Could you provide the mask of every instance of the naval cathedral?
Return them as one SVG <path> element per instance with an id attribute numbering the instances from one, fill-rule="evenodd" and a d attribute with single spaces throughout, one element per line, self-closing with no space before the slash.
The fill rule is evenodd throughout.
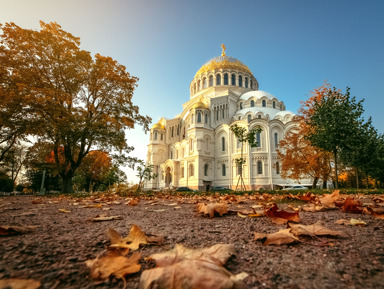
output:
<path id="1" fill-rule="evenodd" d="M 251 129 L 255 127 L 261 127 L 262 131 L 256 134 L 256 146 L 252 148 L 249 144 L 243 143 L 243 157 L 246 161 L 243 165 L 242 174 L 247 190 L 272 189 L 283 184 L 293 183 L 293 180 L 283 179 L 280 174 L 280 165 L 276 151 L 280 141 L 288 131 L 295 128 L 296 124 L 294 120 L 295 114 L 286 110 L 283 102 L 270 93 L 260 90 L 258 81 L 247 66 L 235 58 L 226 55 L 224 44 L 221 56 L 210 59 L 198 70 L 190 85 L 190 98 L 183 106 L 183 111 L 172 119 L 161 118 L 150 130 L 150 137 L 146 162 L 153 165 L 153 173 L 159 175 L 155 179 L 145 182 L 145 190 L 174 188 L 182 186 L 197 190 L 208 190 L 213 186 L 220 186 L 235 189 L 239 176 L 239 170 L 234 159 L 241 157 L 241 144 L 231 131 L 229 127 L 233 124 Z"/>

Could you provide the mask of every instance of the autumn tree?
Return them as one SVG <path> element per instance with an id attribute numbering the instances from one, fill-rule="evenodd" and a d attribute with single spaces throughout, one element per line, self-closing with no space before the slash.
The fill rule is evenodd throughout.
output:
<path id="1" fill-rule="evenodd" d="M 112 165 L 112 158 L 105 152 L 96 150 L 90 152 L 84 159 L 82 163 L 79 168 L 79 173 L 85 178 L 86 188 L 88 192 L 92 190 L 93 184 L 97 184 L 101 182 L 107 175 L 111 169 Z"/>
<path id="2" fill-rule="evenodd" d="M 125 137 L 125 130 L 133 128 L 135 124 L 143 125 L 144 130 L 148 130 L 150 118 L 139 114 L 139 108 L 133 104 L 132 99 L 134 89 L 138 80 L 127 72 L 125 67 L 111 58 L 96 54 L 93 58 L 89 52 L 80 49 L 80 39 L 63 30 L 57 23 L 47 23 L 41 22 L 41 31 L 23 29 L 11 22 L 1 26 L 0 72 L 18 89 L 13 91 L 21 100 L 28 120 L 35 125 L 31 132 L 38 140 L 50 143 L 53 149 L 55 162 L 62 180 L 62 193 L 72 192 L 72 179 L 83 160 L 91 150 L 98 149 L 106 151 L 115 150 L 121 152 L 130 152 L 133 148 L 128 146 Z M 59 154 L 59 149 L 63 147 L 64 159 L 64 165 L 60 165 Z"/>
<path id="3" fill-rule="evenodd" d="M 245 186 L 244 181 L 242 176 L 243 170 L 243 165 L 246 161 L 246 160 L 243 156 L 243 146 L 248 143 L 251 147 L 257 147 L 256 134 L 261 132 L 262 128 L 260 126 L 252 127 L 254 128 L 248 130 L 247 128 L 239 126 L 240 125 L 234 124 L 230 126 L 230 129 L 236 138 L 237 140 L 241 145 L 241 157 L 235 159 L 236 164 L 239 168 L 239 176 L 236 188 L 235 190 L 237 190 L 239 186 L 239 182 L 240 184 L 240 189 L 244 191 L 245 191 Z"/>
<path id="4" fill-rule="evenodd" d="M 281 176 L 284 178 L 289 178 L 298 180 L 310 176 L 313 180 L 312 188 L 315 188 L 319 179 L 323 179 L 323 188 L 326 188 L 328 178 L 331 172 L 331 168 L 330 164 L 331 160 L 331 155 L 327 152 L 319 148 L 312 146 L 310 142 L 306 138 L 307 126 L 302 117 L 298 117 L 296 120 L 298 123 L 297 129 L 289 131 L 284 138 L 284 139 L 279 142 L 279 148 L 277 151 L 281 164 Z"/>
<path id="5" fill-rule="evenodd" d="M 363 100 L 357 102 L 355 97 L 350 96 L 349 87 L 344 94 L 336 88 L 332 88 L 327 91 L 318 98 L 314 99 L 312 110 L 310 113 L 310 118 L 306 120 L 310 128 L 306 137 L 313 145 L 333 154 L 335 173 L 335 185 L 338 189 L 338 168 L 340 155 L 342 151 L 350 150 L 351 148 L 356 147 L 356 135 L 360 130 L 361 125 L 363 121 L 362 115 L 364 111 L 362 104 Z"/>
<path id="6" fill-rule="evenodd" d="M 16 181 L 26 161 L 26 153 L 27 149 L 26 145 L 17 144 L 12 147 L 5 155 L 2 161 L 0 162 L 1 170 L 9 176 L 13 182 L 14 186 L 16 186 Z"/>

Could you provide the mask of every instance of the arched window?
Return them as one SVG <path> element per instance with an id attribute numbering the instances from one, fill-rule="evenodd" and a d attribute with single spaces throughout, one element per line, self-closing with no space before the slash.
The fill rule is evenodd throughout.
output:
<path id="1" fill-rule="evenodd" d="M 156 130 L 154 134 L 154 139 L 157 140 L 158 134 Z"/>
<path id="2" fill-rule="evenodd" d="M 200 123 L 201 123 L 201 114 L 199 111 L 197 115 L 198 117 L 197 118 L 197 122 Z"/>
<path id="3" fill-rule="evenodd" d="M 182 151 L 182 155 L 184 158 L 185 154 L 185 150 L 183 146 Z"/>
<path id="4" fill-rule="evenodd" d="M 261 147 L 261 134 L 262 133 L 258 132 L 257 131 L 255 140 L 256 142 L 256 147 Z"/>
<path id="5" fill-rule="evenodd" d="M 207 82 L 206 78 L 203 78 L 203 89 L 207 88 Z"/>
<path id="6" fill-rule="evenodd" d="M 209 87 L 213 86 L 213 77 L 212 74 L 209 78 Z"/>
<path id="7" fill-rule="evenodd" d="M 257 173 L 259 174 L 263 174 L 262 161 L 257 161 Z"/>
<path id="8" fill-rule="evenodd" d="M 262 107 L 266 107 L 266 101 L 264 100 L 262 100 Z"/>
<path id="9" fill-rule="evenodd" d="M 171 150 L 170 153 L 170 159 L 173 159 L 173 150 Z"/>
<path id="10" fill-rule="evenodd" d="M 224 75 L 224 85 L 228 85 L 228 75 L 226 72 Z"/>
<path id="11" fill-rule="evenodd" d="M 273 108 L 275 109 L 276 108 L 276 104 L 274 100 L 273 102 Z"/>
<path id="12" fill-rule="evenodd" d="M 196 92 L 196 84 L 195 82 L 193 88 L 194 86 L 193 90 L 195 94 Z"/>
<path id="13" fill-rule="evenodd" d="M 193 151 L 193 139 L 190 139 L 190 145 L 189 150 L 192 151 Z"/>
<path id="14" fill-rule="evenodd" d="M 221 85 L 221 76 L 222 75 L 218 74 L 216 76 L 216 85 Z"/>
<path id="15" fill-rule="evenodd" d="M 251 78 L 250 83 L 250 87 L 253 88 L 253 82 Z"/>
<path id="16" fill-rule="evenodd" d="M 205 120 L 205 124 L 209 123 L 208 122 L 208 115 L 206 112 L 204 116 Z"/>
<path id="17" fill-rule="evenodd" d="M 250 103 L 251 107 L 254 107 L 255 105 L 254 99 L 253 101 L 252 99 Z"/>
<path id="18" fill-rule="evenodd" d="M 174 135 L 174 127 L 172 127 L 171 130 L 171 137 L 175 136 Z"/>
<path id="19" fill-rule="evenodd" d="M 241 101 L 240 105 L 240 109 L 243 109 L 243 103 Z"/>
<path id="20" fill-rule="evenodd" d="M 234 87 L 236 84 L 236 76 L 237 75 L 233 74 L 231 76 L 231 83 Z"/>
<path id="21" fill-rule="evenodd" d="M 242 171 L 242 169 L 241 164 L 236 164 L 237 174 L 238 175 L 240 175 Z"/>
<path id="22" fill-rule="evenodd" d="M 219 120 L 219 110 L 217 108 L 216 115 L 216 120 Z"/>
<path id="23" fill-rule="evenodd" d="M 208 164 L 205 164 L 204 167 L 204 176 L 208 176 Z"/>
<path id="24" fill-rule="evenodd" d="M 222 142 L 222 151 L 225 151 L 225 137 L 223 137 L 221 138 Z"/>
<path id="25" fill-rule="evenodd" d="M 189 176 L 194 176 L 194 168 L 193 164 L 190 164 L 189 169 Z"/>
<path id="26" fill-rule="evenodd" d="M 276 174 L 280 174 L 280 169 L 279 162 L 276 162 Z"/>
<path id="27" fill-rule="evenodd" d="M 251 122 L 252 118 L 253 117 L 249 114 L 247 117 L 248 119 L 248 123 Z"/>
<path id="28" fill-rule="evenodd" d="M 198 85 L 198 90 L 201 90 L 201 82 L 202 81 L 198 80 L 198 84 L 197 87 Z"/>
<path id="29" fill-rule="evenodd" d="M 248 88 L 248 79 L 246 76 L 245 81 L 245 88 Z"/>
<path id="30" fill-rule="evenodd" d="M 181 178 L 184 178 L 184 174 L 185 176 L 184 171 L 184 167 L 181 167 Z"/>
<path id="31" fill-rule="evenodd" d="M 162 142 L 163 139 L 163 133 L 160 133 L 160 138 Z"/>
<path id="32" fill-rule="evenodd" d="M 222 109 L 222 118 L 226 117 L 225 116 L 225 111 L 226 110 Z"/>
<path id="33" fill-rule="evenodd" d="M 261 115 L 259 113 L 258 118 L 259 119 L 261 119 Z"/>
<path id="34" fill-rule="evenodd" d="M 226 176 L 226 168 L 225 164 L 222 164 L 222 176 Z"/>
<path id="35" fill-rule="evenodd" d="M 278 133 L 274 133 L 274 140 L 275 148 L 278 148 Z"/>
<path id="36" fill-rule="evenodd" d="M 242 83 L 242 77 L 240 74 L 239 79 L 239 85 L 241 88 L 243 84 Z"/>

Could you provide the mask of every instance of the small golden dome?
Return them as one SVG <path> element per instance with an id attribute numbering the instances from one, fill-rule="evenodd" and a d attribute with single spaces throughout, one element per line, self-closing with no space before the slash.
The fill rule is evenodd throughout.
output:
<path id="1" fill-rule="evenodd" d="M 154 129 L 160 129 L 164 130 L 165 128 L 163 124 L 159 123 L 155 123 L 152 127 L 151 130 Z"/>
<path id="2" fill-rule="evenodd" d="M 196 74 L 195 77 L 206 72 L 217 69 L 235 69 L 253 75 L 249 68 L 243 63 L 236 59 L 236 58 L 224 55 L 223 55 L 211 59 L 202 66 Z"/>
<path id="3" fill-rule="evenodd" d="M 192 109 L 197 109 L 199 108 L 204 109 L 208 109 L 208 105 L 205 103 L 201 101 L 200 101 L 196 102 L 196 103 L 192 105 Z"/>

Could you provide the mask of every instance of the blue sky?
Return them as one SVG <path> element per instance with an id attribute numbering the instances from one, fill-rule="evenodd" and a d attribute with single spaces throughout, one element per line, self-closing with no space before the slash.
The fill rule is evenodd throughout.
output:
<path id="1" fill-rule="evenodd" d="M 308 97 L 309 91 L 322 85 L 325 79 L 333 86 L 344 90 L 347 86 L 351 88 L 351 94 L 359 100 L 364 98 L 365 117 L 372 116 L 374 126 L 384 134 L 384 94 L 382 86 L 384 82 L 384 0 L 352 0 L 275 0 L 225 1 L 207 0 L 203 1 L 165 0 L 65 0 L 0 0 L 0 23 L 13 22 L 24 28 L 39 29 L 39 19 L 45 22 L 56 21 L 65 30 L 80 38 L 82 49 L 111 57 L 127 67 L 127 71 L 140 78 L 134 97 L 135 104 L 139 105 L 142 114 L 150 115 L 155 123 L 161 116 L 171 118 L 181 112 L 183 103 L 189 99 L 189 85 L 198 69 L 209 59 L 220 55 L 222 42 L 227 46 L 227 55 L 237 58 L 249 67 L 258 81 L 261 89 L 274 95 L 285 103 L 287 109 L 296 112 L 301 102 Z M 145 159 L 148 136 L 139 129 L 127 131 L 128 143 L 136 147 L 132 155 Z M 130 180 L 135 175 L 127 169 Z"/>

